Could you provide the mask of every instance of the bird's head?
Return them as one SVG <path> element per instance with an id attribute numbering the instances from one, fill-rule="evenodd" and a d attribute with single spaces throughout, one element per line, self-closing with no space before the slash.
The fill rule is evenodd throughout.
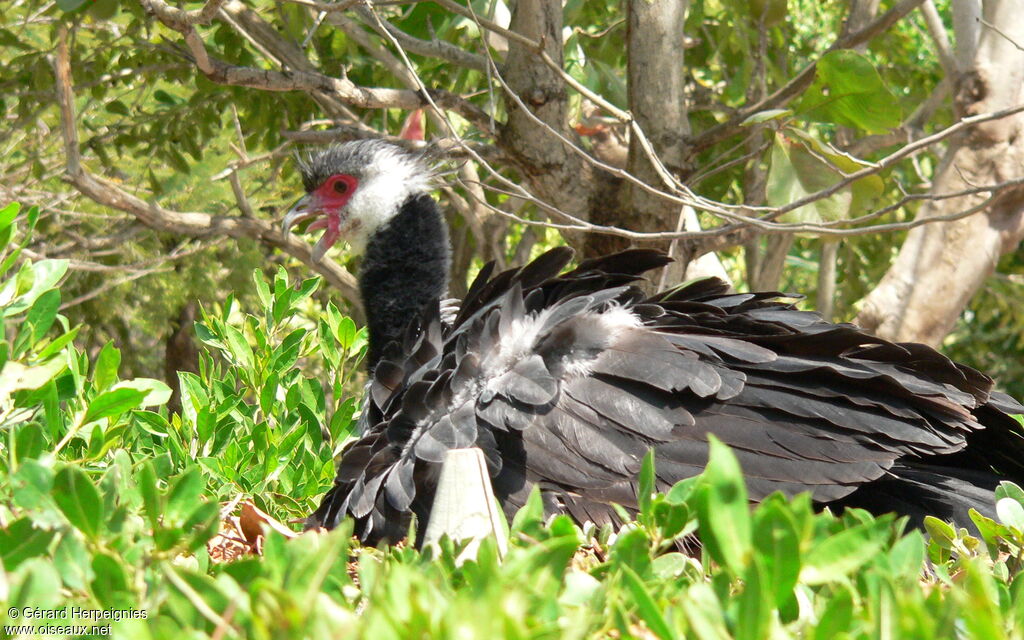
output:
<path id="1" fill-rule="evenodd" d="M 282 223 L 285 234 L 294 226 L 308 222 L 305 231 L 326 230 L 313 248 L 313 260 L 318 261 L 343 236 L 355 251 L 361 251 L 372 234 L 390 221 L 408 199 L 430 191 L 433 173 L 421 155 L 382 140 L 361 140 L 342 144 L 311 154 L 305 162 L 300 161 L 299 166 L 306 193 L 286 214 Z"/>

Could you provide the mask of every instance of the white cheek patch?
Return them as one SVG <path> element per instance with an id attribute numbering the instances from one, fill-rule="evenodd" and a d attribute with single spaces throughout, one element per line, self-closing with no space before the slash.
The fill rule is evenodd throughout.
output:
<path id="1" fill-rule="evenodd" d="M 349 244 L 356 252 L 362 252 L 369 237 L 393 218 L 407 200 L 411 197 L 429 192 L 432 187 L 432 174 L 420 162 L 397 149 L 384 149 L 376 154 L 372 162 L 363 169 L 363 176 L 344 210 Z"/>

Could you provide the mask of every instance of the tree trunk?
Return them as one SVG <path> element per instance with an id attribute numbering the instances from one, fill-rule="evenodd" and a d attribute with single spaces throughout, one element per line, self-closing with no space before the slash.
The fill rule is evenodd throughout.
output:
<path id="1" fill-rule="evenodd" d="M 513 99 L 505 99 L 509 117 L 501 132 L 502 145 L 514 153 L 516 162 L 530 184 L 530 191 L 546 202 L 555 203 L 561 210 L 586 218 L 592 202 L 590 166 L 536 122 L 535 118 L 568 137 L 566 88 L 561 76 L 541 62 L 536 53 L 511 39 L 503 76 L 509 87 L 531 113 L 526 113 Z M 514 4 L 509 29 L 544 44 L 546 52 L 558 65 L 562 66 L 562 4 L 557 0 L 520 0 Z"/>
<path id="2" fill-rule="evenodd" d="M 684 95 L 686 79 L 683 57 L 684 29 L 688 0 L 662 0 L 658 2 L 631 0 L 628 5 L 628 97 L 630 110 L 664 165 L 678 173 L 686 157 L 685 140 L 690 132 Z M 620 190 L 617 211 L 611 208 L 593 212 L 595 221 L 639 231 L 663 231 L 676 229 L 683 213 L 679 205 L 654 195 L 636 185 L 625 183 Z M 667 188 L 635 135 L 630 138 L 627 170 L 645 183 L 663 189 Z M 586 254 L 599 255 L 626 248 L 630 243 L 624 238 L 608 236 L 593 236 L 587 239 Z M 671 285 L 680 282 L 689 259 L 684 243 L 677 243 L 676 262 L 669 267 L 665 280 Z M 667 240 L 649 245 L 665 250 L 669 248 Z"/>
<path id="3" fill-rule="evenodd" d="M 982 212 L 956 221 L 926 224 L 910 231 L 895 261 L 876 289 L 866 297 L 856 322 L 886 338 L 937 345 L 953 327 L 966 304 L 993 271 L 1001 254 L 1013 250 L 1024 236 L 1024 188 L 1020 187 L 1005 191 Z M 1014 43 L 1024 43 L 1024 20 L 1020 20 L 1020 0 L 992 0 L 984 3 L 983 12 L 985 23 L 998 26 L 1001 32 L 982 26 L 976 47 L 958 34 L 957 54 L 972 53 L 972 60 L 957 60 L 962 75 L 957 79 L 955 104 L 959 116 L 968 116 L 1015 106 L 1024 101 L 1024 53 Z M 1024 115 L 1019 114 L 973 127 L 951 143 L 933 182 L 932 193 L 937 195 L 1020 178 L 1024 173 Z M 943 216 L 977 206 L 988 194 L 927 202 L 918 213 L 919 217 Z M 955 8 L 962 13 L 970 10 L 971 1 Z M 974 25 L 967 19 L 959 22 Z"/>

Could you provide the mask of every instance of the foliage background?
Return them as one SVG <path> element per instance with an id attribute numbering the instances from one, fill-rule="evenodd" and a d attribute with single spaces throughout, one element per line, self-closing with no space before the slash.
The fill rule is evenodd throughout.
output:
<path id="1" fill-rule="evenodd" d="M 307 143 L 378 132 L 395 135 L 409 112 L 401 109 L 355 109 L 308 91 L 262 91 L 214 82 L 198 71 L 180 36 L 153 18 L 146 5 L 112 0 L 45 2 L 17 0 L 5 11 L 0 26 L 2 107 L 8 136 L 0 168 L 4 198 L 41 206 L 41 220 L 30 250 L 37 256 L 71 258 L 64 312 L 91 329 L 81 335 L 82 345 L 92 355 L 110 338 L 123 346 L 125 373 L 163 378 L 175 386 L 174 365 L 164 374 L 167 344 L 194 314 L 193 302 L 209 304 L 231 293 L 251 297 L 244 286 L 253 268 L 306 270 L 259 239 L 155 231 L 138 217 L 93 203 L 60 179 L 65 170 L 53 68 L 58 27 L 68 24 L 79 147 L 88 170 L 170 210 L 274 220 L 297 195 L 299 182 L 290 156 Z M 939 131 L 956 121 L 946 73 L 922 11 L 913 11 L 859 48 L 865 57 L 835 65 L 833 73 L 877 78 L 878 87 L 859 96 L 855 110 L 815 101 L 816 84 L 790 104 L 791 114 L 774 117 L 693 155 L 680 170 L 702 197 L 726 204 L 777 204 L 791 201 L 821 167 L 798 168 L 808 158 L 802 134 L 873 161 L 899 147 L 892 134 L 911 129 L 916 137 Z M 707 131 L 794 76 L 811 61 L 828 59 L 829 34 L 843 34 L 855 8 L 839 3 L 706 0 L 688 6 L 685 49 L 689 126 L 695 132 Z M 233 3 L 201 34 L 211 53 L 232 64 L 274 71 L 287 53 L 301 52 L 311 69 L 343 75 L 360 87 L 402 86 L 396 54 L 365 12 L 320 14 L 294 1 L 245 4 Z M 840 276 L 819 300 L 822 240 L 814 235 L 797 235 L 776 244 L 766 236 L 726 248 L 718 255 L 739 289 L 752 285 L 807 293 L 809 308 L 830 307 L 836 320 L 851 320 L 896 256 L 905 232 L 851 236 L 839 245 L 833 268 Z M 1008 252 L 943 343 L 950 355 L 996 375 L 1009 392 L 1024 395 L 1020 297 L 1024 268 L 1018 251 Z M 473 203 L 481 195 L 489 205 L 538 223 L 549 219 L 536 205 L 489 190 L 476 193 L 457 180 L 441 195 L 450 212 L 456 256 L 452 288 L 457 296 L 483 258 L 514 264 L 563 239 L 551 229 L 518 224 Z M 564 4 L 564 68 L 576 80 L 617 107 L 628 108 L 626 5 L 609 1 Z M 488 52 L 502 60 L 508 45 L 492 37 L 489 52 L 481 48 L 480 30 L 473 20 L 432 2 L 378 7 L 377 15 L 413 38 L 449 44 L 481 59 Z M 496 79 L 484 71 L 409 52 L 417 73 L 428 85 L 460 95 L 499 125 L 509 114 Z M 892 167 L 868 189 L 878 205 L 895 202 L 903 192 L 928 187 L 943 152 L 942 145 L 928 147 Z M 522 166 L 506 158 L 508 149 L 451 112 L 452 123 L 507 177 L 526 185 Z M 788 219 L 864 213 L 874 208 L 866 203 L 844 206 L 828 201 L 790 213 Z M 588 123 L 589 105 L 574 91 L 567 96 L 568 122 Z M 784 258 L 778 278 L 758 278 L 753 270 L 774 252 Z M 912 221 L 922 201 L 911 201 L 887 214 L 882 222 Z M 473 3 L 480 15 L 507 16 L 503 3 Z M 952 27 L 952 6 L 940 1 L 934 5 L 947 30 Z M 436 119 L 428 119 L 428 137 L 445 136 Z M 338 304 L 360 318 L 352 300 L 339 298 Z M 792 142 L 790 171 L 779 149 Z M 353 259 L 339 253 L 340 263 L 354 272 Z M 597 138 L 582 138 L 600 158 Z M 494 187 L 494 180 L 480 173 L 484 186 Z M 260 40 L 261 28 L 277 35 Z M 705 227 L 716 222 L 702 213 Z"/>
<path id="2" fill-rule="evenodd" d="M 67 264 L 49 259 L 12 268 L 24 241 L 7 246 L 0 269 L 0 309 L 7 318 L 24 313 L 24 322 L 3 336 L 0 392 L 0 637 L 28 636 L 50 625 L 89 625 L 84 637 L 295 638 L 327 637 L 392 638 L 851 638 L 888 637 L 1015 639 L 1024 637 L 1024 490 L 1006 482 L 996 491 L 998 522 L 974 513 L 975 536 L 931 518 L 928 541 L 920 530 L 904 531 L 905 522 L 850 509 L 840 518 L 813 510 L 809 497 L 772 495 L 751 512 L 738 463 L 727 447 L 715 440 L 706 472 L 655 495 L 653 458 L 648 455 L 639 479 L 640 514 L 636 523 L 620 530 L 580 528 L 564 515 L 545 522 L 538 492 L 511 523 L 510 549 L 503 554 L 492 539 L 484 540 L 473 560 L 459 561 L 461 547 L 446 540 L 421 552 L 403 545 L 380 550 L 360 547 L 349 539 L 350 528 L 296 536 L 275 520 L 305 515 L 333 479 L 333 444 L 347 441 L 355 409 L 345 373 L 366 346 L 362 332 L 330 306 L 322 312 L 308 304 L 319 280 L 290 284 L 283 270 L 268 282 L 257 271 L 254 286 L 260 303 L 247 313 L 232 299 L 204 314 L 197 331 L 204 345 L 199 374 L 182 373 L 182 413 L 167 413 L 168 386 L 151 379 L 119 380 L 119 351 L 108 343 L 93 360 L 74 347 L 65 318 L 55 313 L 62 293 L 54 286 Z M 263 512 L 249 545 L 245 512 L 254 512 L 251 499 Z M 0 211 L 0 233 L 10 238 L 15 214 L 13 206 Z M 65 611 L 64 620 L 40 620 L 38 610 Z M 229 527 L 239 501 L 243 499 L 242 527 Z M 32 209 L 23 219 L 30 228 L 39 218 Z M 697 531 L 704 545 L 698 551 L 689 537 Z M 73 614 L 71 607 L 106 613 Z"/>
<path id="3" fill-rule="evenodd" d="M 163 228 L 132 211 L 96 203 L 67 181 L 68 161 L 54 69 L 63 32 L 67 34 L 78 150 L 89 173 L 168 211 L 260 222 L 267 230 L 300 192 L 292 154 L 311 145 L 362 135 L 397 135 L 410 110 L 396 106 L 359 107 L 321 90 L 266 91 L 216 82 L 197 69 L 193 51 L 144 4 L 114 0 L 10 0 L 0 10 L 0 200 L 27 204 L 0 212 L 4 327 L 0 392 L 0 605 L 146 609 L 148 619 L 113 623 L 122 637 L 609 637 L 1024 638 L 1024 496 L 1011 485 L 1000 489 L 1000 523 L 978 519 L 975 536 L 931 521 L 930 541 L 886 517 L 813 515 L 806 500 L 770 499 L 750 515 L 732 458 L 720 450 L 705 476 L 647 501 L 637 527 L 620 533 L 579 529 L 563 518 L 545 524 L 529 509 L 513 524 L 512 548 L 502 564 L 486 544 L 477 561 L 456 567 L 454 548 L 425 554 L 403 547 L 381 551 L 353 547 L 344 532 L 296 539 L 275 531 L 241 547 L 263 553 L 221 565 L 227 522 L 243 501 L 284 523 L 306 515 L 333 478 L 333 458 L 350 434 L 360 389 L 360 309 L 344 288 L 359 261 L 340 249 L 330 287 L 313 278 L 300 250 L 263 235 L 238 236 Z M 827 49 L 848 27 L 855 4 L 800 0 L 700 0 L 689 4 L 685 25 L 686 125 L 697 140 L 788 83 L 812 61 L 839 83 L 852 73 L 871 87 L 853 107 L 826 101 L 820 81 L 719 141 L 692 148 L 671 167 L 701 196 L 722 205 L 778 206 L 834 182 L 836 167 L 852 171 L 835 149 L 877 162 L 913 138 L 942 131 L 962 116 L 923 10 L 910 12 L 844 58 Z M 231 64 L 273 72 L 307 68 L 366 88 L 410 87 L 393 48 L 360 6 L 322 16 L 306 3 L 255 1 L 225 3 L 216 20 L 198 27 L 208 52 Z M 886 273 L 908 235 L 901 231 L 850 236 L 830 255 L 819 234 L 751 237 L 720 246 L 719 260 L 738 288 L 766 287 L 807 293 L 810 309 L 831 304 L 834 318 L 849 321 Z M 558 219 L 455 153 L 441 197 L 453 229 L 456 295 L 486 258 L 514 265 L 557 243 L 569 242 L 586 252 L 610 239 L 536 225 Z M 1024 397 L 1023 259 L 1013 243 L 941 346 L 948 355 L 993 374 L 1013 395 Z M 520 153 L 499 79 L 485 67 L 409 51 L 416 72 L 429 86 L 461 97 L 467 108 L 449 115 L 456 130 L 505 178 L 548 200 L 533 171 L 538 158 Z M 560 52 L 569 76 L 619 109 L 630 108 L 627 38 L 630 3 L 571 0 L 563 4 Z M 790 213 L 789 221 L 849 217 L 894 204 L 880 222 L 912 221 L 925 205 L 919 199 L 898 204 L 905 193 L 928 193 L 951 139 L 923 149 L 834 197 Z M 377 15 L 409 36 L 509 62 L 509 43 L 438 3 L 378 4 Z M 621 178 L 585 166 L 563 185 L 568 196 L 580 190 L 621 218 L 603 220 L 598 206 L 587 221 L 662 230 L 674 227 L 655 215 L 630 220 Z M 574 125 L 619 127 L 563 86 L 565 130 L 596 158 L 608 161 L 600 136 L 572 134 Z M 699 528 L 708 545 L 698 558 L 678 554 L 670 540 Z M 463 6 L 500 21 L 510 6 L 476 0 Z M 949 32 L 955 5 L 939 0 L 931 5 Z M 427 118 L 428 138 L 445 137 L 440 121 Z M 701 225 L 719 224 L 712 213 L 700 212 Z M 764 267 L 774 259 L 783 267 L 773 277 Z"/>

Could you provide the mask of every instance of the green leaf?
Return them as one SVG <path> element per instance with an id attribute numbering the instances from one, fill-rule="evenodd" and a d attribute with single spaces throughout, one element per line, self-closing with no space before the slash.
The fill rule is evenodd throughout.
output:
<path id="1" fill-rule="evenodd" d="M 252 276 L 256 287 L 256 291 L 261 304 L 265 308 L 270 307 L 272 301 L 270 291 L 263 274 L 262 270 L 258 269 L 254 269 Z"/>
<path id="2" fill-rule="evenodd" d="M 879 553 L 889 538 L 891 526 L 889 521 L 880 519 L 843 530 L 814 545 L 806 554 L 800 577 L 803 582 L 812 585 L 822 584 L 841 580 Z"/>
<path id="3" fill-rule="evenodd" d="M 885 85 L 881 77 L 867 57 L 853 50 L 841 49 L 827 52 L 818 60 L 814 82 L 804 93 L 796 107 L 797 112 L 811 119 L 860 129 L 869 133 L 883 133 L 899 125 L 902 121 L 902 111 L 898 101 Z"/>
<path id="4" fill-rule="evenodd" d="M 120 351 L 114 346 L 112 341 L 108 341 L 102 348 L 96 359 L 93 372 L 93 384 L 95 389 L 99 391 L 105 390 L 116 380 L 121 359 Z"/>
<path id="5" fill-rule="evenodd" d="M 209 405 L 210 401 L 201 379 L 195 374 L 179 370 L 178 374 L 181 393 L 182 419 L 191 425 L 195 425 L 198 421 L 197 408 Z"/>
<path id="6" fill-rule="evenodd" d="M 655 491 L 655 476 L 654 449 L 649 449 L 643 459 L 642 464 L 638 478 L 638 487 L 637 498 L 640 513 L 645 516 L 651 515 L 649 513 L 652 497 Z"/>
<path id="7" fill-rule="evenodd" d="M 71 12 L 77 9 L 87 2 L 89 0 L 57 0 L 56 4 L 62 11 L 67 12 Z"/>
<path id="8" fill-rule="evenodd" d="M 772 109 L 755 113 L 743 120 L 739 126 L 750 126 L 786 117 L 792 115 L 792 110 L 788 109 Z"/>
<path id="9" fill-rule="evenodd" d="M 35 423 L 29 423 L 22 426 L 17 433 L 16 445 L 17 457 L 19 462 L 39 457 L 45 446 L 50 444 L 45 436 L 42 425 Z"/>
<path id="10" fill-rule="evenodd" d="M 38 389 L 56 377 L 66 366 L 65 360 L 59 357 L 55 357 L 41 364 L 33 366 L 26 366 L 18 362 L 11 361 L 6 362 L 0 374 L 0 398 L 19 390 L 27 390 Z"/>
<path id="11" fill-rule="evenodd" d="M 1024 532 L 1024 506 L 1014 498 L 1006 497 L 999 499 L 996 503 L 996 513 L 1000 520 L 1003 524 L 1014 528 L 1021 532 Z"/>
<path id="12" fill-rule="evenodd" d="M 140 407 L 148 393 L 136 389 L 128 388 L 118 388 L 100 394 L 91 401 L 82 422 L 84 424 L 104 418 L 117 417 L 130 410 Z"/>
<path id="13" fill-rule="evenodd" d="M 651 552 L 651 541 L 644 529 L 634 528 L 619 534 L 610 551 L 609 558 L 609 566 L 614 567 L 624 566 L 629 567 L 644 579 L 649 579 L 653 571 Z"/>
<path id="14" fill-rule="evenodd" d="M 1024 489 L 1012 482 L 1008 481 L 1001 481 L 995 491 L 995 499 L 1010 498 L 1015 500 L 1022 505 L 1024 505 Z"/>
<path id="15" fill-rule="evenodd" d="M 83 471 L 73 466 L 65 466 L 55 476 L 51 495 L 69 522 L 92 540 L 97 540 L 103 521 L 103 503 L 96 487 Z"/>
<path id="16" fill-rule="evenodd" d="M 850 630 L 854 608 L 853 595 L 850 590 L 840 584 L 834 586 L 831 595 L 825 602 L 825 608 L 814 631 L 814 640 L 831 640 Z"/>
<path id="17" fill-rule="evenodd" d="M 90 4 L 88 11 L 93 18 L 98 21 L 108 20 L 117 14 L 119 6 L 119 0 L 93 0 Z"/>
<path id="18" fill-rule="evenodd" d="M 831 187 L 849 174 L 863 168 L 867 165 L 804 132 L 791 127 L 775 135 L 771 153 L 771 162 L 765 192 L 770 205 L 783 206 Z M 791 223 L 819 223 L 851 218 L 868 212 L 884 191 L 884 181 L 878 175 L 870 175 L 856 181 L 833 194 L 788 212 L 780 217 L 780 221 Z"/>
<path id="19" fill-rule="evenodd" d="M 183 523 L 201 503 L 200 498 L 204 485 L 202 476 L 197 467 L 191 467 L 175 480 L 169 490 L 165 510 L 166 517 L 170 522 Z"/>
<path id="20" fill-rule="evenodd" d="M 159 437 L 168 437 L 171 427 L 170 423 L 162 416 L 154 412 L 141 410 L 134 413 L 134 416 L 137 420 L 136 424 L 142 430 Z"/>
<path id="21" fill-rule="evenodd" d="M 754 529 L 757 533 L 753 540 L 763 566 L 765 584 L 773 593 L 776 606 L 781 610 L 787 610 L 795 604 L 794 588 L 800 573 L 801 563 L 800 540 L 795 519 L 780 494 L 775 494 L 764 501 L 754 513 Z"/>
<path id="22" fill-rule="evenodd" d="M 45 259 L 31 264 L 25 262 L 18 276 L 18 280 L 22 282 L 27 279 L 31 282 L 27 291 L 7 305 L 3 312 L 3 317 L 10 317 L 21 313 L 30 308 L 43 293 L 53 288 L 66 272 L 68 267 L 68 260 Z"/>
<path id="23" fill-rule="evenodd" d="M 764 27 L 771 27 L 785 20 L 788 12 L 787 0 L 748 0 L 750 14 L 756 24 L 760 24 L 763 20 Z"/>
<path id="24" fill-rule="evenodd" d="M 34 458 L 21 463 L 16 473 L 10 477 L 10 486 L 13 491 L 13 503 L 19 507 L 33 512 L 34 524 L 54 527 L 63 524 L 63 520 L 60 516 L 50 496 L 54 477 L 54 471 Z"/>
<path id="25" fill-rule="evenodd" d="M 650 524 L 656 527 L 662 537 L 667 540 L 675 539 L 680 536 L 687 535 L 697 528 L 696 517 L 686 504 L 672 503 L 663 496 L 656 496 L 651 509 Z"/>
<path id="26" fill-rule="evenodd" d="M 681 606 L 687 617 L 687 621 L 695 637 L 701 640 L 733 640 L 726 627 L 723 615 L 723 606 L 710 586 L 704 583 L 698 583 L 689 587 L 686 592 L 679 600 Z"/>
<path id="27" fill-rule="evenodd" d="M 138 485 L 143 502 L 144 512 L 152 528 L 156 529 L 162 515 L 162 501 L 157 486 L 157 477 L 151 461 L 146 461 L 140 468 L 138 476 Z"/>
<path id="28" fill-rule="evenodd" d="M 984 566 L 981 558 L 972 558 L 962 564 L 964 570 L 962 579 L 963 594 L 966 598 L 963 614 L 966 637 L 996 640 L 1007 637 L 1004 628 L 993 576 Z"/>
<path id="29" fill-rule="evenodd" d="M 161 196 L 164 192 L 164 188 L 163 184 L 156 176 L 150 167 L 147 171 L 147 180 L 150 188 L 154 196 Z"/>
<path id="30" fill-rule="evenodd" d="M 925 560 L 925 543 L 924 538 L 920 530 L 914 529 L 898 540 L 889 551 L 889 566 L 893 573 L 894 577 L 903 577 L 916 580 L 919 576 Z"/>
<path id="31" fill-rule="evenodd" d="M 94 555 L 92 562 L 92 567 L 94 578 L 91 584 L 93 596 L 104 608 L 111 609 L 117 608 L 123 597 L 128 597 L 129 587 L 123 561 L 119 561 L 108 553 L 100 552 Z"/>
<path id="32" fill-rule="evenodd" d="M 19 203 L 11 203 L 1 209 L 0 210 L 0 230 L 5 229 L 11 225 L 22 207 Z"/>
<path id="33" fill-rule="evenodd" d="M 15 521 L 0 529 L 0 556 L 3 560 L 3 566 L 7 571 L 11 571 L 18 567 L 25 560 L 45 554 L 55 532 L 51 531 L 36 529 L 30 519 L 26 517 Z"/>
<path id="34" fill-rule="evenodd" d="M 660 608 L 655 602 L 639 577 L 629 566 L 622 565 L 620 569 L 624 584 L 632 597 L 632 601 L 640 617 L 651 631 L 664 640 L 670 640 L 676 637 L 664 617 Z"/>
<path id="35" fill-rule="evenodd" d="M 774 606 L 772 594 L 772 586 L 758 558 L 754 557 L 748 565 L 744 574 L 743 593 L 739 596 L 736 625 L 736 640 L 757 640 L 768 637 L 768 631 Z"/>
<path id="36" fill-rule="evenodd" d="M 343 316 L 338 323 L 337 338 L 342 349 L 347 351 L 353 346 L 355 339 L 357 330 L 354 321 L 347 316 Z"/>
<path id="37" fill-rule="evenodd" d="M 56 318 L 61 301 L 61 293 L 54 288 L 45 292 L 38 298 L 29 311 L 26 317 L 25 324 L 30 330 L 30 344 L 37 344 L 49 330 Z"/>
<path id="38" fill-rule="evenodd" d="M 183 525 L 183 529 L 188 536 L 186 543 L 186 550 L 193 552 L 204 546 L 218 531 L 220 524 L 220 505 L 216 502 L 203 502 L 196 507 Z"/>
<path id="39" fill-rule="evenodd" d="M 947 549 L 952 548 L 952 543 L 956 538 L 956 533 L 952 526 L 943 521 L 931 516 L 925 516 L 923 523 L 925 528 L 932 540 L 940 546 Z"/>
<path id="40" fill-rule="evenodd" d="M 698 516 L 701 540 L 715 561 L 741 574 L 748 561 L 752 545 L 750 510 L 746 488 L 738 461 L 730 449 L 713 435 L 709 435 L 709 459 L 695 500 Z"/>
<path id="41" fill-rule="evenodd" d="M 511 525 L 512 534 L 521 533 L 532 535 L 541 524 L 544 516 L 544 508 L 539 486 L 535 485 L 531 490 L 530 494 L 523 507 L 516 512 Z"/>
<path id="42" fill-rule="evenodd" d="M 74 327 L 74 328 L 58 337 L 44 347 L 37 355 L 39 360 L 45 360 L 58 353 L 77 336 L 80 327 Z"/>
<path id="43" fill-rule="evenodd" d="M 313 294 L 319 287 L 322 281 L 321 277 L 313 277 L 307 279 L 302 282 L 295 296 L 292 300 L 293 304 Z"/>
<path id="44" fill-rule="evenodd" d="M 90 554 L 77 535 L 63 535 L 55 551 L 53 559 L 55 567 L 59 573 L 65 585 L 73 589 L 84 591 L 94 577 L 90 561 Z"/>
<path id="45" fill-rule="evenodd" d="M 230 325 L 225 325 L 225 336 L 230 353 L 241 367 L 248 369 L 252 369 L 254 356 L 252 349 L 240 331 L 236 328 Z"/>
<path id="46" fill-rule="evenodd" d="M 172 390 L 167 384 L 162 381 L 150 378 L 135 378 L 135 379 L 119 382 L 115 385 L 114 389 L 132 389 L 140 392 L 144 394 L 139 406 L 144 407 L 161 406 L 167 403 L 172 394 Z"/>
<path id="47" fill-rule="evenodd" d="M 165 91 L 161 89 L 157 89 L 153 94 L 154 99 L 162 103 L 167 106 L 176 106 L 178 102 L 175 98 Z"/>
<path id="48" fill-rule="evenodd" d="M 570 569 L 564 576 L 565 587 L 558 599 L 559 604 L 580 607 L 585 607 L 591 604 L 597 593 L 601 590 L 602 584 L 591 575 L 583 571 Z"/>

